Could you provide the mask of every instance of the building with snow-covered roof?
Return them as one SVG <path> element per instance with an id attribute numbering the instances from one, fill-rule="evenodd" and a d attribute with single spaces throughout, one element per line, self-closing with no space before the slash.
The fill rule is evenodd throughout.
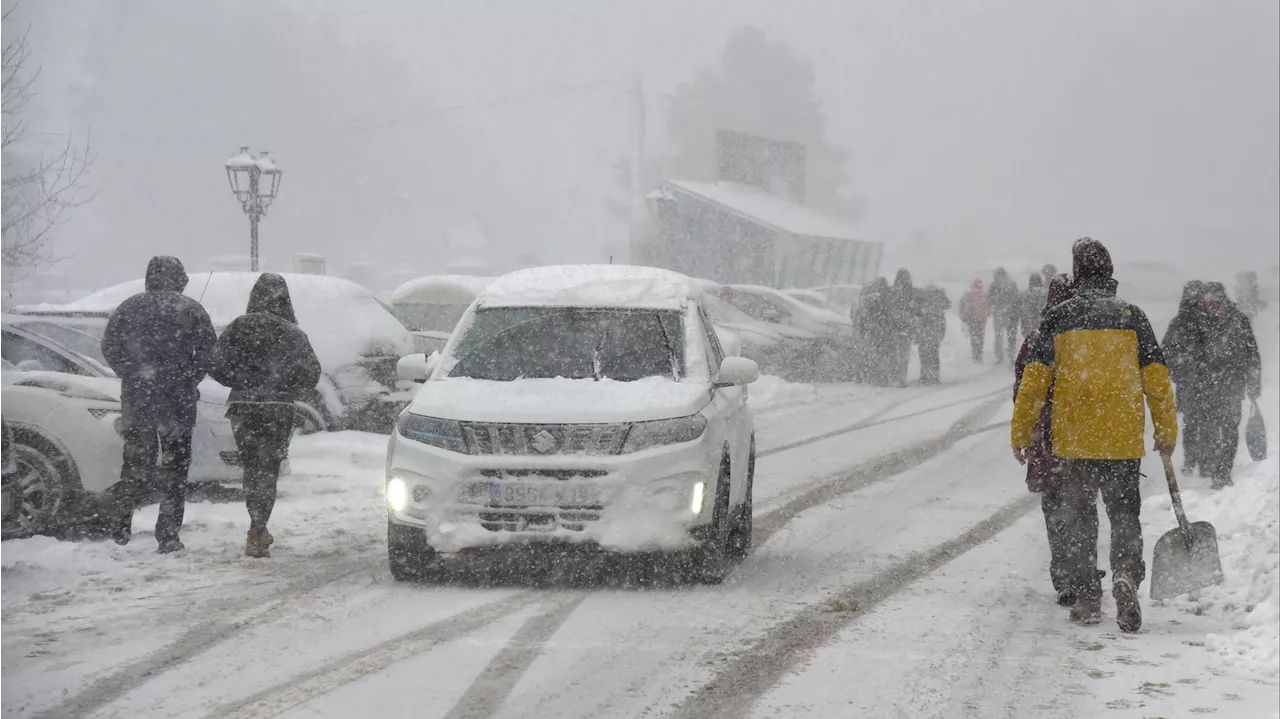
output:
<path id="1" fill-rule="evenodd" d="M 731 181 L 699 181 L 668 179 L 646 198 L 659 230 L 659 238 L 645 259 L 647 263 L 722 282 L 761 285 L 777 288 L 800 288 L 827 285 L 861 284 L 878 275 L 884 243 L 860 239 L 852 225 L 760 188 Z"/>

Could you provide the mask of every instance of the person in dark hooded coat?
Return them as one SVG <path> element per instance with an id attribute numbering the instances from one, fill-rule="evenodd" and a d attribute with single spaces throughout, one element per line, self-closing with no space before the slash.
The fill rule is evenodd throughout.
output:
<path id="1" fill-rule="evenodd" d="M 920 321 L 918 296 L 909 271 L 902 267 L 897 273 L 889 297 L 889 308 L 891 327 L 890 343 L 888 348 L 890 379 L 892 384 L 901 387 L 907 384 L 909 362 L 912 340 L 918 333 Z"/>
<path id="2" fill-rule="evenodd" d="M 940 383 L 940 347 L 946 331 L 946 312 L 952 305 L 943 288 L 931 286 L 920 290 L 919 310 L 920 320 L 917 338 L 920 363 L 920 383 L 926 385 L 935 385 Z"/>
<path id="3" fill-rule="evenodd" d="M 1247 398 L 1256 402 L 1261 393 L 1261 364 L 1257 341 L 1248 317 L 1228 299 L 1225 286 L 1217 281 L 1205 284 L 1205 335 L 1200 364 L 1204 369 L 1204 391 L 1200 399 L 1203 470 L 1210 476 L 1214 490 L 1232 485 L 1232 470 L 1238 447 L 1243 401 Z"/>
<path id="4" fill-rule="evenodd" d="M 111 315 L 101 342 L 102 355 L 121 381 L 124 449 L 120 481 L 110 492 L 111 534 L 118 544 L 127 544 L 131 536 L 132 515 L 137 505 L 154 491 L 161 496 L 155 534 L 161 553 L 183 549 L 179 534 L 184 518 L 185 490 L 191 459 L 191 443 L 199 395 L 198 385 L 210 370 L 216 335 L 208 314 L 196 300 L 182 294 L 189 280 L 178 258 L 158 255 L 150 260 L 145 277 L 145 291 L 123 301 Z"/>
<path id="5" fill-rule="evenodd" d="M 1018 321 L 1024 337 L 1029 336 L 1038 329 L 1041 315 L 1046 305 L 1048 297 L 1048 289 L 1045 283 L 1053 281 L 1053 277 L 1046 280 L 1039 274 L 1033 274 L 1029 277 L 1027 290 L 1021 295 Z"/>
<path id="6" fill-rule="evenodd" d="M 1011 364 L 1017 351 L 1016 343 L 1019 320 L 1021 295 L 1015 283 L 1004 268 L 996 268 L 989 293 L 994 335 L 994 351 L 996 364 L 1008 360 Z"/>
<path id="7" fill-rule="evenodd" d="M 894 340 L 891 311 L 891 289 L 886 279 L 878 276 L 864 287 L 855 316 L 855 324 L 859 345 L 859 360 L 858 375 L 861 381 L 879 386 L 886 386 L 890 381 L 890 361 L 892 357 L 890 350 Z"/>
<path id="8" fill-rule="evenodd" d="M 1204 283 L 1192 280 L 1185 284 L 1177 314 L 1169 324 L 1162 343 L 1171 380 L 1175 383 L 1177 407 L 1182 417 L 1183 454 L 1184 458 L 1182 473 L 1189 475 L 1198 467 L 1207 472 L 1209 468 L 1205 466 L 1201 442 L 1206 369 L 1202 364 L 1206 339 L 1205 327 L 1207 319 L 1204 301 Z"/>
<path id="9" fill-rule="evenodd" d="M 307 336 L 298 326 L 285 279 L 277 274 L 263 273 L 252 288 L 245 314 L 233 321 L 218 341 L 213 378 L 231 389 L 227 416 L 231 421 L 243 468 L 246 505 L 251 522 L 246 541 L 246 555 L 255 558 L 268 557 L 273 538 L 266 528 L 275 503 L 280 464 L 286 456 L 296 416 L 294 404 L 308 390 L 314 389 L 320 379 L 321 367 Z"/>

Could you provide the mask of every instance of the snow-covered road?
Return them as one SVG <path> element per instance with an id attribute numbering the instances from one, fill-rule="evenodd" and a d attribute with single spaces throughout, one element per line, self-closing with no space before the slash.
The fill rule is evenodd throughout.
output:
<path id="1" fill-rule="evenodd" d="M 943 387 L 890 390 L 851 386 L 807 388 L 765 384 L 757 399 L 756 551 L 719 587 L 640 586 L 624 564 L 584 559 L 586 571 L 565 576 L 546 566 L 498 569 L 444 586 L 396 585 L 386 571 L 381 487 L 385 439 L 352 433 L 308 437 L 297 443 L 273 523 L 278 542 L 269 561 L 241 557 L 245 521 L 241 504 L 195 504 L 188 511 L 184 556 L 156 556 L 147 534 L 127 547 L 36 538 L 3 544 L 3 712 L 6 717 L 652 717 L 1016 717 L 1273 716 L 1277 708 L 1275 676 L 1226 672 L 1205 647 L 1207 634 L 1234 634 L 1230 613 L 1187 614 L 1181 606 L 1149 607 L 1143 634 L 1123 637 L 1111 626 L 1074 628 L 1052 598 L 1040 514 L 1007 450 L 1008 368 L 963 368 Z M 1148 510 L 1149 535 L 1156 536 L 1170 523 L 1165 513 Z M 140 528 L 155 520 L 152 507 L 134 522 Z M 1274 460 L 1251 471 L 1275 473 Z"/>

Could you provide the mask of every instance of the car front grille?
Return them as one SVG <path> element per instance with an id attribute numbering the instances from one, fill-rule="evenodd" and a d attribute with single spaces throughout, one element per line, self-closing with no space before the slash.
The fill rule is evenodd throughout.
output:
<path id="1" fill-rule="evenodd" d="M 628 425 L 616 424 L 568 424 L 550 425 L 516 424 L 463 423 L 463 436 L 472 455 L 548 455 L 565 454 L 610 455 L 619 453 L 626 437 Z"/>

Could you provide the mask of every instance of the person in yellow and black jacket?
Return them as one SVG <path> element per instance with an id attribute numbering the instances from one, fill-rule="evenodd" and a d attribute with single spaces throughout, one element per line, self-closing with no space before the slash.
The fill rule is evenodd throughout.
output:
<path id="1" fill-rule="evenodd" d="M 1101 582 L 1096 564 L 1098 523 L 1096 498 L 1100 490 L 1111 525 L 1111 566 L 1119 629 L 1136 633 L 1142 624 L 1137 588 L 1145 578 L 1140 519 L 1139 471 L 1145 436 L 1144 396 L 1153 420 L 1157 452 L 1171 454 L 1177 439 L 1177 412 L 1168 374 L 1154 331 L 1142 310 L 1117 297 L 1110 254 L 1100 242 L 1084 237 L 1072 246 L 1076 296 L 1045 313 L 1021 381 L 1014 409 L 1011 441 L 1015 458 L 1023 464 L 1050 385 L 1054 388 L 1051 437 L 1054 455 L 1060 462 L 1062 520 L 1068 534 L 1062 559 L 1077 601 L 1070 612 L 1072 620 L 1086 625 L 1101 622 Z"/>

